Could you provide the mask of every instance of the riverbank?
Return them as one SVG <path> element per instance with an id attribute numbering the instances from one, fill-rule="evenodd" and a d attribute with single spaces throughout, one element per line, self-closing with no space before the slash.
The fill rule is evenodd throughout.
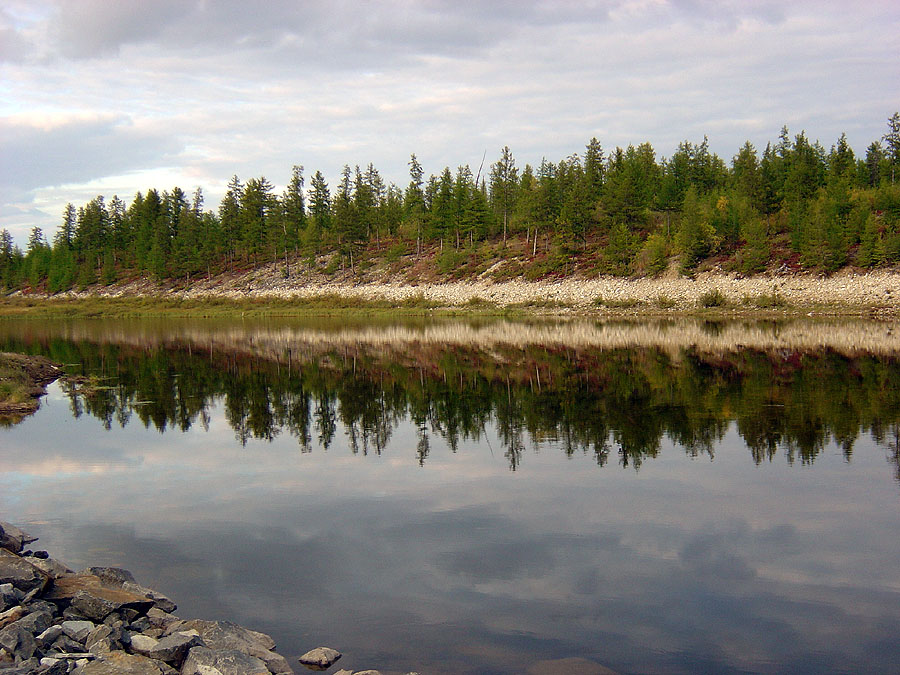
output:
<path id="1" fill-rule="evenodd" d="M 91 567 L 76 573 L 44 551 L 25 550 L 37 539 L 6 522 L 0 522 L 0 670 L 9 675 L 40 673 L 47 675 L 111 675 L 118 672 L 139 675 L 290 675 L 294 673 L 286 658 L 276 653 L 276 643 L 270 636 L 227 621 L 183 620 L 174 614 L 177 605 L 163 594 L 140 585 L 127 570 L 110 567 Z M 338 651 L 320 646 L 299 657 L 299 662 L 313 670 L 325 670 L 342 657 Z M 374 670 L 354 671 L 342 670 L 345 675 L 380 675 Z"/>
<path id="2" fill-rule="evenodd" d="M 45 357 L 10 353 L 0 353 L 0 421 L 15 422 L 37 410 L 39 406 L 39 400 L 46 392 L 46 387 L 63 374 L 61 369 Z"/>
<path id="3" fill-rule="evenodd" d="M 883 270 L 870 272 L 845 270 L 829 276 L 806 274 L 772 274 L 747 277 L 711 271 L 689 278 L 672 272 L 658 277 L 625 278 L 621 277 L 567 278 L 536 281 L 523 280 L 493 281 L 482 276 L 468 281 L 417 282 L 400 276 L 356 275 L 346 272 L 329 276 L 309 271 L 287 278 L 278 265 L 271 264 L 240 273 L 227 273 L 176 285 L 155 283 L 146 279 L 51 295 L 14 293 L 0 302 L 0 315 L 70 314 L 117 316 L 151 314 L 222 315 L 240 313 L 280 315 L 338 313 L 359 311 L 409 313 L 431 312 L 470 313 L 693 314 L 697 313 L 756 314 L 804 314 L 897 316 L 900 312 L 900 272 Z"/>

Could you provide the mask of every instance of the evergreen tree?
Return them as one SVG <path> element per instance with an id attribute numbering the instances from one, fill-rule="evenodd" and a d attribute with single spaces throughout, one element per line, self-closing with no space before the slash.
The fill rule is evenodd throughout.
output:
<path id="1" fill-rule="evenodd" d="M 888 120 L 888 132 L 883 136 L 886 146 L 886 156 L 890 163 L 890 170 L 891 184 L 894 184 L 897 167 L 900 166 L 900 112 L 895 112 Z"/>
<path id="2" fill-rule="evenodd" d="M 495 213 L 502 224 L 503 242 L 506 243 L 510 217 L 515 209 L 516 191 L 518 184 L 518 173 L 513 156 L 508 146 L 504 146 L 498 161 L 492 164 L 490 172 L 490 201 Z"/>

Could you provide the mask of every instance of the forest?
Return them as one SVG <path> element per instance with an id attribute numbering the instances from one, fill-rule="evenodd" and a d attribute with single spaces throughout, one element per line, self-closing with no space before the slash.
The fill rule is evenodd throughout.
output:
<path id="1" fill-rule="evenodd" d="M 369 269 L 378 261 L 393 263 L 395 271 L 425 258 L 445 279 L 496 270 L 495 279 L 521 276 L 530 280 L 569 274 L 655 275 L 673 267 L 688 275 L 713 266 L 728 272 L 751 274 L 767 270 L 832 272 L 848 265 L 860 268 L 896 265 L 900 254 L 900 112 L 888 118 L 886 133 L 857 157 L 844 134 L 828 149 L 802 132 L 792 136 L 787 127 L 760 153 L 748 140 L 728 163 L 709 149 L 708 140 L 682 142 L 670 157 L 659 157 L 649 143 L 606 151 L 594 137 L 580 154 L 519 168 L 508 146 L 489 167 L 462 166 L 428 175 L 414 153 L 409 159 L 409 181 L 405 188 L 386 183 L 374 165 L 344 167 L 337 184 L 331 187 L 319 170 L 307 178 L 303 166 L 294 165 L 288 185 L 280 196 L 267 178 L 232 179 L 217 210 L 206 209 L 201 187 L 189 193 L 178 187 L 136 193 L 129 204 L 118 196 L 99 196 L 80 206 L 68 204 L 52 237 L 35 227 L 23 252 L 7 230 L 0 230 L 0 289 L 52 293 L 144 277 L 189 285 L 192 279 L 276 262 L 285 278 L 312 271 L 328 274 Z"/>

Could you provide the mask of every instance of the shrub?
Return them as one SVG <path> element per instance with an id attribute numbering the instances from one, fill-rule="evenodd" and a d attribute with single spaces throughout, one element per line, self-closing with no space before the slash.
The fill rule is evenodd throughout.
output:
<path id="1" fill-rule="evenodd" d="M 728 305 L 728 298 L 718 289 L 713 289 L 702 294 L 699 299 L 700 306 L 706 308 L 723 307 Z"/>

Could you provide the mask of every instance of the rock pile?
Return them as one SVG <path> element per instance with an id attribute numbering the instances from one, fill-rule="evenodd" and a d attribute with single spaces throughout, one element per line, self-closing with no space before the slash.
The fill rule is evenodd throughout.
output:
<path id="1" fill-rule="evenodd" d="M 166 596 L 140 585 L 126 569 L 94 567 L 75 573 L 43 551 L 25 551 L 23 547 L 36 540 L 15 527 L 0 521 L 0 674 L 13 675 L 28 673 L 91 675 L 122 673 L 137 675 L 286 675 L 294 672 L 285 659 L 274 651 L 275 643 L 269 636 L 226 621 L 183 620 L 173 614 L 177 606 Z"/>

